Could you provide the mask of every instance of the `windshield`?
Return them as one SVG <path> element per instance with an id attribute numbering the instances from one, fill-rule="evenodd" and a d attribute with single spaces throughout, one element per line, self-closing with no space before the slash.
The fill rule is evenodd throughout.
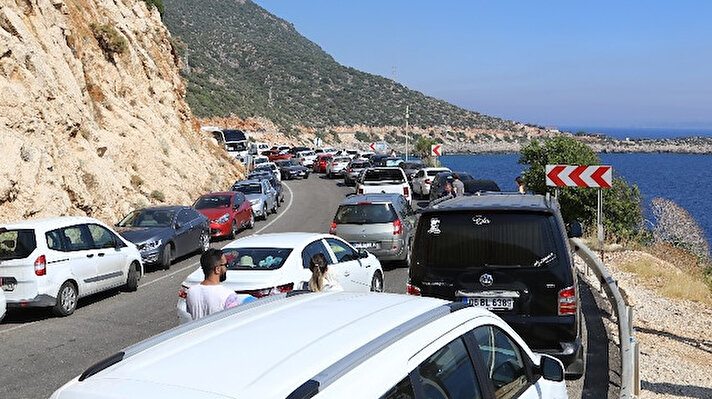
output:
<path id="1" fill-rule="evenodd" d="M 246 140 L 245 134 L 242 131 L 238 130 L 223 130 L 223 133 L 227 142 L 231 142 L 244 141 Z"/>
<path id="2" fill-rule="evenodd" d="M 557 252 L 552 225 L 552 216 L 538 213 L 486 213 L 471 211 L 465 211 L 420 216 L 413 257 L 429 267 L 462 269 L 469 267 L 499 266 L 504 267 L 537 267 L 545 265 L 552 260 L 549 254 Z"/>
<path id="3" fill-rule="evenodd" d="M 336 224 L 364 224 L 387 223 L 395 221 L 397 217 L 391 204 L 387 203 L 381 204 L 365 204 L 341 205 L 337 211 L 335 218 Z"/>
<path id="4" fill-rule="evenodd" d="M 387 181 L 402 182 L 404 181 L 403 172 L 399 169 L 366 169 L 364 177 L 364 182 L 372 182 Z"/>
<path id="5" fill-rule="evenodd" d="M 369 163 L 367 162 L 352 162 L 350 165 L 351 168 L 358 169 L 365 168 L 369 166 Z"/>
<path id="6" fill-rule="evenodd" d="M 405 163 L 401 164 L 401 167 L 405 169 L 418 169 L 423 168 L 424 165 L 422 163 L 414 162 L 403 162 Z"/>
<path id="7" fill-rule="evenodd" d="M 339 157 L 334 159 L 334 162 L 350 162 L 351 160 L 351 158 L 347 157 Z"/>
<path id="8" fill-rule="evenodd" d="M 261 194 L 262 192 L 261 185 L 257 184 L 239 184 L 241 185 L 236 185 L 233 189 L 233 191 L 237 191 L 241 192 L 246 195 L 253 194 Z"/>
<path id="9" fill-rule="evenodd" d="M 428 170 L 427 173 L 428 176 L 436 176 L 438 173 L 447 172 L 447 170 Z"/>
<path id="10" fill-rule="evenodd" d="M 0 260 L 23 259 L 28 257 L 36 248 L 36 243 L 34 231 L 30 229 L 8 230 L 0 228 Z"/>
<path id="11" fill-rule="evenodd" d="M 226 195 L 216 195 L 214 196 L 204 196 L 199 198 L 196 202 L 193 207 L 198 210 L 205 209 L 228 208 L 230 207 L 231 197 Z"/>
<path id="12" fill-rule="evenodd" d="M 174 211 L 170 210 L 138 210 L 131 213 L 122 220 L 118 225 L 120 227 L 170 227 L 173 220 Z"/>
<path id="13" fill-rule="evenodd" d="M 291 248 L 225 248 L 223 252 L 229 264 L 227 270 L 273 270 L 278 269 L 282 266 L 292 250 Z"/>
<path id="14" fill-rule="evenodd" d="M 257 167 L 254 170 L 255 173 L 260 172 L 272 173 L 273 168 L 269 165 L 265 165 Z"/>
<path id="15" fill-rule="evenodd" d="M 296 164 L 294 161 L 288 160 L 284 160 L 286 161 L 279 161 L 277 164 L 281 167 L 285 167 L 296 166 Z"/>
<path id="16" fill-rule="evenodd" d="M 400 165 L 402 162 L 403 164 L 403 160 L 399 159 L 386 159 L 385 162 L 385 166 L 390 167 L 392 167 Z"/>
<path id="17" fill-rule="evenodd" d="M 265 158 L 257 158 L 254 160 L 254 164 L 260 164 L 264 163 L 269 162 L 269 159 Z"/>

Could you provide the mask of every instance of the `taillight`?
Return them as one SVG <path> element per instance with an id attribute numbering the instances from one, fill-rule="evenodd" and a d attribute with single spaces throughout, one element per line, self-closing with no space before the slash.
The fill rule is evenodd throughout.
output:
<path id="1" fill-rule="evenodd" d="M 431 180 L 429 179 L 427 179 L 423 182 L 426 184 L 431 184 Z"/>
<path id="2" fill-rule="evenodd" d="M 350 168 L 347 170 L 349 173 L 353 172 L 353 170 L 354 169 Z"/>
<path id="3" fill-rule="evenodd" d="M 189 288 L 190 287 L 184 286 L 186 285 L 181 285 L 181 288 L 179 289 L 178 296 L 181 298 L 186 299 L 187 297 L 187 292 Z"/>
<path id="4" fill-rule="evenodd" d="M 403 233 L 403 227 L 402 223 L 400 219 L 396 219 L 393 223 L 393 234 L 396 235 Z"/>
<path id="5" fill-rule="evenodd" d="M 270 288 L 252 290 L 236 291 L 237 294 L 248 294 L 254 297 L 259 298 L 265 297 L 267 296 L 290 291 L 293 289 L 293 283 L 286 284 Z"/>
<path id="6" fill-rule="evenodd" d="M 575 314 L 577 311 L 577 303 L 576 292 L 574 287 L 568 287 L 559 291 L 558 296 L 558 314 L 561 315 Z"/>
<path id="7" fill-rule="evenodd" d="M 410 295 L 419 296 L 421 296 L 421 292 L 420 288 L 416 286 L 409 283 L 407 283 L 406 289 L 406 293 Z"/>
<path id="8" fill-rule="evenodd" d="M 403 187 L 403 193 L 404 197 L 406 197 L 407 198 L 409 194 L 409 187 Z"/>
<path id="9" fill-rule="evenodd" d="M 357 191 L 357 195 L 358 193 L 359 195 L 364 193 L 363 189 L 361 188 L 360 187 Z"/>
<path id="10" fill-rule="evenodd" d="M 329 234 L 336 234 L 337 224 L 335 221 L 332 221 L 329 232 Z"/>
<path id="11" fill-rule="evenodd" d="M 42 276 L 46 275 L 46 259 L 45 255 L 41 255 L 35 260 L 34 265 L 34 270 L 36 275 L 38 276 Z"/>

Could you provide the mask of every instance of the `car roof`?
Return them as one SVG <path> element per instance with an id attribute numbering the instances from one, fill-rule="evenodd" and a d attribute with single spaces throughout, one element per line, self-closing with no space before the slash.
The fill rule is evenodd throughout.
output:
<path id="1" fill-rule="evenodd" d="M 235 183 L 235 185 L 261 185 L 261 181 L 263 180 L 253 179 L 249 179 L 245 180 L 242 180 Z"/>
<path id="2" fill-rule="evenodd" d="M 290 297 L 265 299 L 209 316 L 209 318 L 177 328 L 176 332 L 157 342 L 147 342 L 136 354 L 127 349 L 130 355 L 112 366 L 74 384 L 77 390 L 90 392 L 94 385 L 112 384 L 111 395 L 121 396 L 121 386 L 130 386 L 137 383 L 158 390 L 179 388 L 212 393 L 217 397 L 264 397 L 267 389 L 270 397 L 285 397 L 309 380 L 383 336 L 427 313 L 448 306 L 448 302 L 439 299 L 380 293 L 329 292 L 295 295 Z M 486 311 L 473 309 L 475 315 L 487 315 Z M 452 310 L 447 310 L 434 318 L 445 317 Z M 220 378 L 209 378 L 219 372 Z M 255 345 L 263 341 L 268 345 Z"/>
<path id="3" fill-rule="evenodd" d="M 320 233 L 293 232 L 281 233 L 257 234 L 251 235 L 231 242 L 223 248 L 248 247 L 259 247 L 296 248 L 307 244 L 317 239 L 326 238 L 332 238 L 332 235 Z"/>
<path id="4" fill-rule="evenodd" d="M 201 197 L 208 196 L 219 195 L 232 196 L 237 194 L 237 192 L 231 191 L 223 191 L 219 192 L 213 192 L 201 195 Z"/>
<path id="5" fill-rule="evenodd" d="M 402 195 L 397 193 L 371 193 L 373 194 L 368 194 L 351 196 L 342 201 L 341 205 L 353 205 L 364 202 L 386 202 L 395 203 L 398 201 L 398 197 L 402 197 Z"/>
<path id="6" fill-rule="evenodd" d="M 0 223 L 0 227 L 8 229 L 27 229 L 50 230 L 60 227 L 88 223 L 102 223 L 95 219 L 90 217 L 76 216 L 63 216 L 57 217 L 32 219 L 12 222 L 8 223 Z"/>
<path id="7" fill-rule="evenodd" d="M 493 193 L 489 194 L 455 197 L 455 198 L 441 202 L 423 210 L 422 213 L 430 213 L 446 211 L 473 210 L 503 210 L 534 211 L 551 213 L 556 206 L 555 200 L 546 197 L 542 195 L 524 195 L 517 193 Z"/>

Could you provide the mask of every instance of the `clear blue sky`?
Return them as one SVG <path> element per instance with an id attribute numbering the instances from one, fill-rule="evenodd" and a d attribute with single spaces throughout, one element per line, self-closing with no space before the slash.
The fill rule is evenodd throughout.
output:
<path id="1" fill-rule="evenodd" d="M 551 126 L 701 128 L 712 131 L 712 1 L 530 1 L 480 0 L 440 1 L 399 0 L 387 1 L 360 0 L 344 1 L 312 0 L 256 0 L 257 4 L 293 24 L 300 33 L 320 46 L 340 63 L 367 72 L 394 78 L 408 87 L 472 110 L 503 118 Z"/>

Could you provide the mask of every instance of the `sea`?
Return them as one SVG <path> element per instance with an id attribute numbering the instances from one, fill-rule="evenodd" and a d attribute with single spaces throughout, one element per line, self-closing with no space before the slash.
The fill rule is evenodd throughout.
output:
<path id="1" fill-rule="evenodd" d="M 582 131 L 588 133 L 602 133 L 610 137 L 618 139 L 634 138 L 639 139 L 643 138 L 656 139 L 660 139 L 686 137 L 696 136 L 707 137 L 712 137 L 712 128 L 681 128 L 637 127 L 609 127 L 575 126 L 558 126 L 558 130 L 574 133 Z"/>
<path id="2" fill-rule="evenodd" d="M 612 166 L 614 176 L 623 178 L 630 184 L 638 185 L 642 195 L 644 216 L 648 226 L 655 222 L 650 207 L 652 198 L 661 197 L 673 201 L 688 211 L 704 231 L 708 242 L 712 243 L 712 161 L 712 155 L 672 154 L 660 153 L 662 154 L 599 154 L 603 164 Z M 441 164 L 455 171 L 467 172 L 476 178 L 494 180 L 503 191 L 517 191 L 514 179 L 527 169 L 526 165 L 518 164 L 520 154 L 496 154 L 492 155 L 445 155 L 440 157 Z"/>

